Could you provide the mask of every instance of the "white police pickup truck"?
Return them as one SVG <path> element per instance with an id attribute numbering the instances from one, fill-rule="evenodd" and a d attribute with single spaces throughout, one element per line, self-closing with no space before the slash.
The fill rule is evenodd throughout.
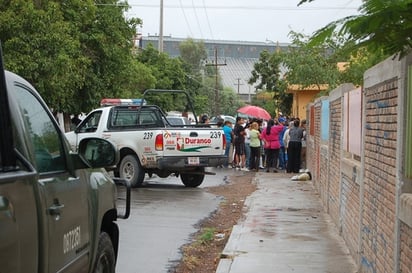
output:
<path id="1" fill-rule="evenodd" d="M 169 123 L 164 112 L 157 105 L 146 105 L 146 96 L 150 93 L 171 93 L 184 94 L 191 106 L 191 101 L 186 92 L 179 90 L 146 90 L 142 100 L 103 99 L 101 103 L 102 107 L 91 111 L 87 116 L 77 127 L 74 131 L 66 133 L 67 138 L 75 150 L 82 138 L 97 137 L 107 139 L 114 143 L 120 151 L 120 160 L 115 170 L 115 175 L 130 182 L 132 187 L 136 187 L 142 184 L 146 174 L 150 175 L 155 174 L 162 178 L 167 177 L 172 174 L 179 176 L 186 187 L 197 187 L 203 182 L 205 174 L 214 174 L 206 171 L 204 167 L 214 167 L 222 165 L 227 158 L 224 154 L 226 143 L 224 134 L 221 128 L 214 128 L 200 124 L 177 126 Z"/>

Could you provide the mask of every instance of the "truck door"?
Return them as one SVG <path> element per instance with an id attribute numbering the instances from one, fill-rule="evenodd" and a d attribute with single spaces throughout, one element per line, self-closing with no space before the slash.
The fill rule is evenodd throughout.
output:
<path id="1" fill-rule="evenodd" d="M 40 261 L 39 272 L 87 272 L 88 268 L 90 240 L 89 231 L 89 205 L 87 196 L 88 192 L 87 183 L 72 175 L 68 168 L 68 149 L 63 140 L 63 135 L 54 119 L 46 109 L 44 104 L 40 102 L 39 98 L 31 92 L 29 88 L 22 85 L 16 85 L 14 92 L 18 106 L 23 114 L 23 119 L 27 127 L 28 137 L 34 156 L 33 162 L 37 169 L 39 174 L 38 186 L 39 202 L 38 212 L 41 229 L 39 233 L 41 238 L 39 257 Z"/>
<path id="2" fill-rule="evenodd" d="M 77 151 L 78 145 L 82 139 L 89 137 L 97 137 L 95 136 L 101 137 L 97 131 L 98 131 L 99 127 L 99 123 L 102 115 L 102 111 L 100 110 L 96 110 L 95 112 L 89 113 L 87 117 L 82 121 L 74 131 L 67 132 L 65 135 L 70 144 L 73 151 Z"/>
<path id="3" fill-rule="evenodd" d="M 34 188 L 36 173 L 32 170 L 25 169 L 21 165 L 19 170 L 3 172 L 0 172 L 0 268 L 0 272 L 16 273 L 19 272 L 37 272 L 38 262 L 37 256 L 38 246 L 38 226 L 35 193 Z M 3 168 L 3 162 L 0 162 L 1 167 Z"/>

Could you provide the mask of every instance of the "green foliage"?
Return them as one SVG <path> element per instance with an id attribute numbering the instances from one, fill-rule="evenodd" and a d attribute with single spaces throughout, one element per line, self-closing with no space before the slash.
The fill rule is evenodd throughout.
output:
<path id="1" fill-rule="evenodd" d="M 136 28 L 143 22 L 138 18 L 125 19 L 123 14 L 129 7 L 126 2 L 114 0 L 73 0 L 69 1 L 47 0 L 38 1 L 16 0 L 3 0 L 0 5 L 0 35 L 4 52 L 6 68 L 21 75 L 34 85 L 51 108 L 55 111 L 77 114 L 81 112 L 88 112 L 99 105 L 100 100 L 105 97 L 136 98 L 141 97 L 143 92 L 148 89 L 177 89 L 189 92 L 198 113 L 204 112 L 211 113 L 216 102 L 212 98 L 216 85 L 216 70 L 212 67 L 205 67 L 204 62 L 207 56 L 204 44 L 190 39 L 180 45 L 181 58 L 170 58 L 166 53 L 160 53 L 151 46 L 142 51 L 136 50 L 135 42 Z M 157 96 L 156 101 L 165 111 L 174 110 L 183 111 L 189 109 L 185 102 L 166 96 Z M 223 89 L 220 77 L 218 77 L 219 101 L 226 111 L 232 111 L 238 100 L 228 91 Z"/>
<path id="2" fill-rule="evenodd" d="M 318 90 L 321 91 L 324 84 L 328 84 L 330 89 L 335 88 L 339 83 L 339 73 L 336 60 L 330 52 L 330 47 L 313 46 L 308 44 L 307 37 L 299 33 L 291 32 L 290 36 L 292 37 L 292 44 L 287 52 L 283 56 L 283 62 L 287 70 L 287 74 L 286 79 L 289 84 L 295 84 L 300 85 L 302 89 L 311 86 L 317 86 Z"/>
<path id="3" fill-rule="evenodd" d="M 210 113 L 211 109 L 209 99 L 209 94 L 213 92 L 214 85 L 209 81 L 204 79 L 203 75 L 204 63 L 207 57 L 206 49 L 203 42 L 197 42 L 192 39 L 188 39 L 179 45 L 180 56 L 186 76 L 185 81 L 185 90 L 190 94 L 194 101 L 195 112 L 198 114 L 203 113 Z"/>
<path id="4" fill-rule="evenodd" d="M 356 85 L 362 85 L 364 72 L 372 66 L 384 59 L 386 56 L 382 51 L 370 52 L 365 47 L 355 48 L 353 42 L 347 41 L 342 37 L 334 35 L 325 40 L 321 45 L 313 44 L 311 39 L 301 34 L 291 32 L 294 41 L 288 51 L 284 56 L 284 64 L 288 70 L 287 75 L 287 79 L 288 83 L 301 85 L 301 89 L 311 86 L 318 86 L 318 90 L 322 90 L 321 86 L 327 84 L 326 94 L 331 90 L 344 83 L 352 83 Z M 344 70 L 338 70 L 338 64 L 343 64 Z"/>
<path id="5" fill-rule="evenodd" d="M 196 42 L 192 39 L 188 39 L 179 44 L 179 48 L 181 59 L 189 66 L 189 70 L 193 73 L 198 73 L 202 70 L 203 66 L 203 62 L 205 61 L 207 57 L 207 53 L 203 42 Z"/>
<path id="6" fill-rule="evenodd" d="M 207 244 L 214 240 L 214 234 L 216 229 L 214 228 L 205 228 L 202 233 L 199 237 L 198 239 L 201 244 Z"/>
<path id="7" fill-rule="evenodd" d="M 278 87 L 280 79 L 280 75 L 281 71 L 280 70 L 281 60 L 280 55 L 276 53 L 272 54 L 265 50 L 260 53 L 259 62 L 254 64 L 254 70 L 252 71 L 252 75 L 248 82 L 249 84 L 253 84 L 257 83 L 256 88 L 259 90 L 269 90 L 274 91 L 279 89 Z"/>
<path id="8" fill-rule="evenodd" d="M 292 105 L 292 99 L 291 95 L 286 93 L 287 86 L 281 74 L 281 68 L 283 65 L 284 59 L 284 55 L 279 52 L 270 53 L 267 51 L 262 51 L 259 58 L 259 62 L 255 63 L 252 75 L 248 82 L 250 85 L 255 84 L 257 90 L 269 92 L 271 95 L 269 100 L 265 99 L 263 101 L 258 99 L 254 100 L 253 104 L 263 107 L 272 114 L 274 114 L 279 111 L 283 113 L 289 113 Z"/>
<path id="9" fill-rule="evenodd" d="M 156 80 L 151 88 L 169 90 L 185 90 L 185 74 L 181 60 L 177 58 L 172 58 L 166 53 L 161 53 L 150 44 L 136 56 L 136 60 L 141 64 L 143 64 L 149 68 L 151 76 Z M 152 103 L 157 105 L 165 111 L 169 111 L 173 110 L 182 111 L 187 108 L 186 105 L 186 100 L 174 100 L 163 93 L 163 95 L 152 96 Z"/>
<path id="10" fill-rule="evenodd" d="M 361 14 L 354 16 L 349 16 L 333 22 L 324 27 L 316 32 L 311 39 L 311 44 L 321 44 L 334 35 L 345 38 L 346 42 L 351 42 L 352 47 L 351 50 L 356 51 L 361 48 L 365 48 L 369 52 L 385 56 L 397 54 L 401 57 L 411 52 L 412 38 L 412 19 L 410 15 L 412 14 L 412 0 L 364 0 L 359 10 Z M 300 4 L 308 1 L 302 0 Z"/>
<path id="11" fill-rule="evenodd" d="M 233 88 L 228 87 L 224 87 L 220 95 L 221 107 L 220 105 L 221 114 L 227 115 L 236 116 L 237 112 L 235 111 L 241 107 L 245 105 L 245 104 L 239 97 Z"/>
<path id="12" fill-rule="evenodd" d="M 368 51 L 364 48 L 359 48 L 358 50 L 351 53 L 346 59 L 347 63 L 344 71 L 341 71 L 340 78 L 340 83 L 352 83 L 356 85 L 363 85 L 363 76 L 366 70 L 378 63 L 382 61 L 386 56 L 382 52 L 378 52 L 372 53 Z"/>
<path id="13" fill-rule="evenodd" d="M 135 92 L 136 86 L 141 86 L 151 82 L 151 77 L 140 75 L 148 70 L 134 64 L 131 53 L 133 38 L 136 32 L 136 27 L 141 21 L 137 19 L 125 20 L 123 13 L 127 6 L 117 4 L 116 0 L 108 0 L 97 2 L 90 0 L 57 1 L 51 0 L 39 1 L 13 0 L 0 3 L 0 34 L 4 50 L 6 68 L 21 75 L 35 86 L 51 108 L 57 111 L 72 113 L 87 112 L 92 108 L 96 107 L 101 98 L 119 96 Z"/>
<path id="14" fill-rule="evenodd" d="M 75 94 L 75 90 L 83 84 L 84 74 L 89 61 L 81 55 L 81 45 L 73 34 L 73 26 L 64 20 L 64 15 L 58 3 L 45 1 L 42 6 L 35 6 L 33 2 L 21 0 L 11 2 L 3 2 L 0 11 L 0 33 L 4 50 L 6 68 L 25 77 L 28 81 L 35 85 L 50 106 L 57 109 L 70 102 Z"/>
<path id="15" fill-rule="evenodd" d="M 212 115 L 222 114 L 231 115 L 237 114 L 235 113 L 241 103 L 238 97 L 231 88 L 223 88 L 222 81 L 218 68 L 212 65 L 205 65 L 207 57 L 207 53 L 203 42 L 197 42 L 192 39 L 188 39 L 179 45 L 180 55 L 186 75 L 185 88 L 191 95 L 194 98 L 195 110 L 197 114 L 205 113 Z M 219 113 L 216 113 L 216 73 L 217 75 L 217 81 L 219 109 Z"/>

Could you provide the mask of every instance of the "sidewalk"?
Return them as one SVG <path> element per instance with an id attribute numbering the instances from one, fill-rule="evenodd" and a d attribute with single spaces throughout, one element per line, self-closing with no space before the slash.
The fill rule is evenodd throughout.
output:
<path id="1" fill-rule="evenodd" d="M 353 273 L 357 272 L 356 267 L 342 239 L 338 234 L 335 226 L 328 215 L 324 212 L 319 197 L 316 192 L 311 181 L 291 181 L 291 174 L 280 173 L 276 174 L 260 172 L 256 174 L 257 190 L 247 198 L 245 203 L 247 211 L 244 220 L 234 227 L 228 242 L 222 254 L 225 258 L 220 260 L 216 273 L 250 273 L 254 272 L 265 273 Z"/>

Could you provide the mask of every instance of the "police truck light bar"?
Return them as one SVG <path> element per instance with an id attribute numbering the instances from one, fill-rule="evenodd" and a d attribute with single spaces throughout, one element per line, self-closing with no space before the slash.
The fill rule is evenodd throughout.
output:
<path id="1" fill-rule="evenodd" d="M 103 106 L 140 106 L 142 102 L 142 99 L 118 99 L 104 98 L 106 99 L 102 99 L 100 105 Z M 146 105 L 146 101 L 143 101 L 143 105 Z"/>

